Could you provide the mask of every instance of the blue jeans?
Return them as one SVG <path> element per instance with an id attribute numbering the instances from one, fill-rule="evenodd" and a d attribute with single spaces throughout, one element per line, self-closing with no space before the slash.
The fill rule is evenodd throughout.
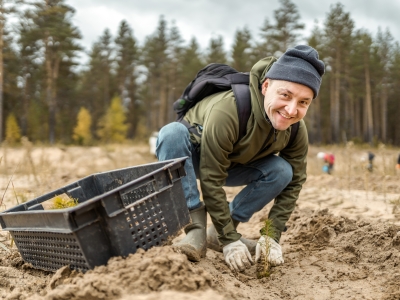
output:
<path id="1" fill-rule="evenodd" d="M 293 174 L 291 165 L 281 157 L 274 155 L 270 155 L 263 158 L 245 165 L 237 165 L 228 169 L 228 175 L 225 186 L 246 186 L 236 195 L 234 199 L 229 205 L 232 218 L 237 221 L 242 222 L 247 222 L 255 212 L 260 210 L 282 192 L 283 189 L 291 182 Z M 157 141 L 156 150 L 156 155 L 160 161 L 165 160 L 188 156 L 185 165 L 186 176 L 182 178 L 182 186 L 189 210 L 195 209 L 200 206 L 200 194 L 198 190 L 196 180 L 199 176 L 199 149 L 190 141 L 188 129 L 182 123 L 174 122 L 165 126 L 160 130 Z"/>

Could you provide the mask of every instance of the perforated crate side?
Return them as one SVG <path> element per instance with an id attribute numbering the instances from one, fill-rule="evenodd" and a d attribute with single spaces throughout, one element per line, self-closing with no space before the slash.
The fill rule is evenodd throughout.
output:
<path id="1" fill-rule="evenodd" d="M 146 250 L 154 246 L 159 246 L 164 244 L 190 222 L 189 214 L 180 181 L 177 181 L 174 185 L 157 193 L 148 195 L 140 200 L 133 203 L 126 208 L 124 212 L 112 218 L 103 218 L 107 223 L 108 234 L 110 238 L 113 251 L 124 257 L 130 253 L 135 253 L 137 249 L 141 248 Z M 127 240 L 127 236 L 132 237 Z"/>
<path id="2" fill-rule="evenodd" d="M 59 233 L 40 231 L 10 231 L 11 234 L 24 261 L 31 263 L 36 268 L 51 271 L 55 271 L 61 267 L 67 265 L 72 269 L 78 270 L 84 272 L 97 266 L 106 264 L 108 260 L 113 254 L 107 237 L 99 223 L 94 223 L 75 232 L 69 233 Z"/>

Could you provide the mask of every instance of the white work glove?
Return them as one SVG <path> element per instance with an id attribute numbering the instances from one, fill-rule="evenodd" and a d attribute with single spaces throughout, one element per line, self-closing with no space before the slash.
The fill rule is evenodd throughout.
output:
<path id="1" fill-rule="evenodd" d="M 251 255 L 246 246 L 239 240 L 229 244 L 223 247 L 223 252 L 226 263 L 228 264 L 231 270 L 242 271 L 250 267 L 253 262 Z"/>
<path id="2" fill-rule="evenodd" d="M 265 256 L 266 254 L 266 242 L 267 242 L 269 243 L 270 247 L 268 258 L 267 258 L 271 266 L 276 266 L 280 265 L 284 263 L 281 246 L 273 239 L 269 237 L 267 237 L 267 241 L 264 236 L 261 236 L 256 246 L 256 256 L 255 260 L 258 261 L 261 257 L 261 250 Z"/>

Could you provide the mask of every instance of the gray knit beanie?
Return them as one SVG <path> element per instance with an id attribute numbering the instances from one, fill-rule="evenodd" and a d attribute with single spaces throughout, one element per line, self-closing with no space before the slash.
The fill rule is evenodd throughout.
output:
<path id="1" fill-rule="evenodd" d="M 305 85 L 312 89 L 314 93 L 314 98 L 316 98 L 321 84 L 321 78 L 325 71 L 325 69 L 323 61 L 319 60 L 318 52 L 312 47 L 305 45 L 300 45 L 289 49 L 271 66 L 270 70 L 266 73 L 265 78 L 288 81 Z"/>

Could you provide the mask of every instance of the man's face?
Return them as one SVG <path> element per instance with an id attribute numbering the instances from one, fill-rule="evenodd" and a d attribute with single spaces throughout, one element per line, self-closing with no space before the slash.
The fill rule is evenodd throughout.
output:
<path id="1" fill-rule="evenodd" d="M 311 104 L 313 96 L 313 91 L 308 87 L 304 85 L 287 81 L 275 80 L 266 79 L 262 86 L 262 93 L 264 96 L 264 108 L 269 119 L 276 130 L 286 130 L 291 125 L 304 118 L 310 104 Z"/>

